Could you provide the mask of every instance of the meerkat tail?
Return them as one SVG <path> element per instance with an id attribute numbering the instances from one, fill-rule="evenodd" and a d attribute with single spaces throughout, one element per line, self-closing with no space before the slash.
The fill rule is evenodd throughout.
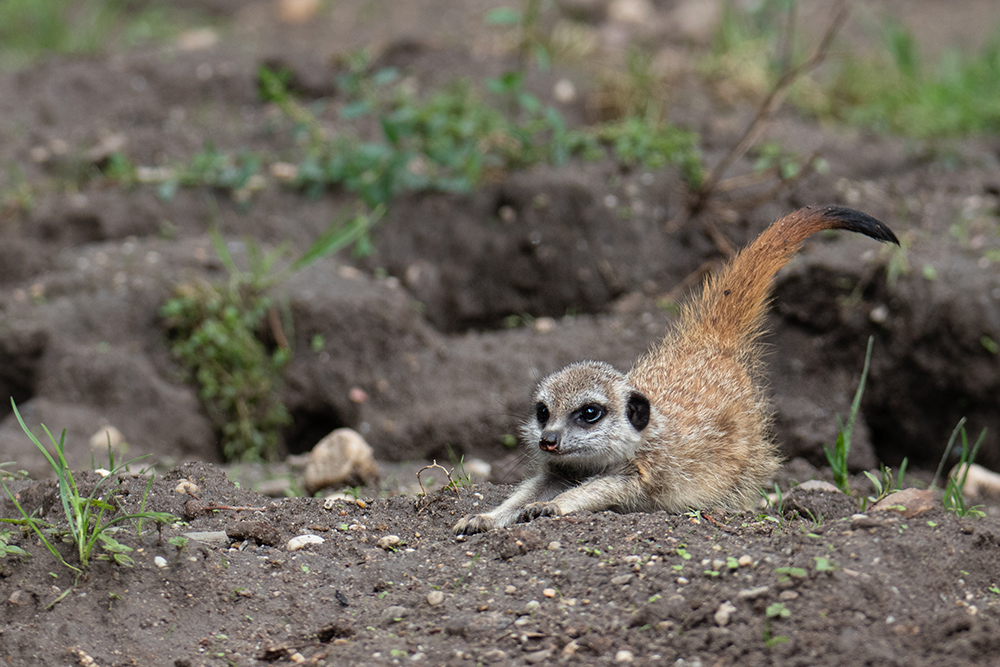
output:
<path id="1" fill-rule="evenodd" d="M 758 238 L 736 255 L 722 271 L 706 280 L 701 297 L 685 307 L 682 327 L 702 340 L 708 340 L 725 347 L 740 348 L 759 334 L 775 273 L 785 265 L 811 234 L 828 229 L 842 229 L 863 234 L 883 242 L 900 243 L 892 231 L 880 221 L 864 213 L 842 206 L 825 206 L 818 208 L 805 207 L 786 216 L 769 226 Z"/>

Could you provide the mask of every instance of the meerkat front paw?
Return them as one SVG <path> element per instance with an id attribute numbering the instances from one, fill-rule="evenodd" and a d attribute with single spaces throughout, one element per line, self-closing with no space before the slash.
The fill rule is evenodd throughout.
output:
<path id="1" fill-rule="evenodd" d="M 457 535 L 472 535 L 477 533 L 488 532 L 496 527 L 494 518 L 484 515 L 471 515 L 464 517 L 455 524 L 452 531 Z"/>
<path id="2" fill-rule="evenodd" d="M 562 512 L 557 502 L 535 502 L 527 505 L 520 513 L 519 518 L 519 522 L 526 522 L 538 517 L 547 516 L 560 516 Z"/>

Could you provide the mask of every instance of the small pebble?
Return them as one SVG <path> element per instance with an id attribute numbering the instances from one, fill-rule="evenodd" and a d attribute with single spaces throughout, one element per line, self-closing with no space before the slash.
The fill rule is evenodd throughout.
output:
<path id="1" fill-rule="evenodd" d="M 550 598 L 555 597 L 556 593 L 557 592 L 553 589 L 551 588 L 547 588 L 542 591 L 543 595 Z"/>
<path id="2" fill-rule="evenodd" d="M 792 590 L 784 590 L 779 595 L 779 599 L 786 601 L 796 600 L 799 596 L 799 592 Z"/>
<path id="3" fill-rule="evenodd" d="M 312 534 L 307 534 L 295 537 L 289 540 L 286 545 L 286 549 L 289 551 L 299 550 L 311 544 L 319 544 L 325 541 L 322 537 Z"/>
<path id="4" fill-rule="evenodd" d="M 753 558 L 749 555 L 742 555 L 738 560 L 738 565 L 741 567 L 750 567 L 753 563 Z"/>
<path id="5" fill-rule="evenodd" d="M 489 663 L 499 662 L 505 660 L 507 656 L 505 652 L 499 649 L 492 649 L 482 655 L 482 660 Z"/>
<path id="6" fill-rule="evenodd" d="M 444 593 L 439 590 L 435 590 L 428 593 L 426 597 L 427 603 L 432 606 L 436 606 L 442 604 L 444 600 Z"/>
<path id="7" fill-rule="evenodd" d="M 548 649 L 537 651 L 523 655 L 525 660 L 528 664 L 535 664 L 546 660 L 552 655 L 552 651 Z"/>
<path id="8" fill-rule="evenodd" d="M 689 583 L 689 580 L 685 577 L 678 577 L 676 581 L 677 585 L 685 585 Z"/>
<path id="9" fill-rule="evenodd" d="M 388 623 L 392 623 L 396 622 L 409 614 L 410 610 L 406 607 L 398 605 L 393 605 L 383 610 L 382 615 L 383 620 Z"/>
<path id="10" fill-rule="evenodd" d="M 540 606 L 540 602 L 536 600 L 532 600 L 525 604 L 525 610 L 529 613 L 536 611 Z"/>
<path id="11" fill-rule="evenodd" d="M 748 600 L 757 598 L 767 594 L 770 590 L 768 586 L 762 586 L 754 588 L 741 590 L 736 596 L 740 599 L 744 599 Z"/>
<path id="12" fill-rule="evenodd" d="M 505 593 L 509 595 L 514 594 L 516 591 L 516 587 L 512 585 L 507 585 L 504 590 Z"/>
<path id="13" fill-rule="evenodd" d="M 613 585 L 625 585 L 629 583 L 633 576 L 632 574 L 624 574 L 612 578 L 610 583 Z"/>
<path id="14" fill-rule="evenodd" d="M 155 556 L 154 561 L 155 565 L 160 568 L 166 568 L 168 564 L 166 559 L 161 556 Z"/>
<path id="15" fill-rule="evenodd" d="M 559 550 L 561 547 L 561 543 L 558 541 L 552 541 L 548 544 L 547 549 L 552 551 Z"/>
<path id="16" fill-rule="evenodd" d="M 615 655 L 615 663 L 623 663 L 632 662 L 634 659 L 634 655 L 631 651 L 622 649 L 618 651 Z"/>
<path id="17" fill-rule="evenodd" d="M 719 627 L 723 627 L 727 625 L 731 618 L 732 614 L 736 611 L 736 607 L 731 602 L 725 601 L 718 608 L 714 615 L 714 620 Z"/>
<path id="18" fill-rule="evenodd" d="M 384 550 L 392 550 L 399 546 L 401 542 L 401 538 L 396 535 L 387 535 L 380 538 L 377 542 L 378 547 Z"/>
<path id="19" fill-rule="evenodd" d="M 178 483 L 174 491 L 179 494 L 185 494 L 195 496 L 200 494 L 200 488 L 195 484 L 185 479 Z"/>

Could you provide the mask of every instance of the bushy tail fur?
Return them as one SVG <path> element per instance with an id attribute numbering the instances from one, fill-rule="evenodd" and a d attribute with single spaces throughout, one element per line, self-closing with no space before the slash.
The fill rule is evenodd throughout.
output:
<path id="1" fill-rule="evenodd" d="M 806 207 L 790 214 L 770 225 L 757 239 L 735 256 L 721 272 L 707 279 L 701 297 L 685 306 L 682 328 L 686 334 L 722 347 L 743 350 L 760 332 L 775 273 L 787 263 L 809 235 L 827 229 L 842 229 L 863 234 L 880 241 L 898 244 L 898 239 L 886 225 L 867 214 L 842 206 L 825 206 L 818 208 Z"/>

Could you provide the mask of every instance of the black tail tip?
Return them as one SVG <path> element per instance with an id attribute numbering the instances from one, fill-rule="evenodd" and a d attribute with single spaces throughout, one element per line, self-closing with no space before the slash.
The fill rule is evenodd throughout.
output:
<path id="1" fill-rule="evenodd" d="M 899 246 L 899 241 L 891 229 L 882 222 L 875 218 L 862 212 L 846 207 L 834 205 L 828 205 L 818 210 L 826 219 L 837 222 L 836 228 L 863 234 L 879 241 L 893 243 Z"/>

